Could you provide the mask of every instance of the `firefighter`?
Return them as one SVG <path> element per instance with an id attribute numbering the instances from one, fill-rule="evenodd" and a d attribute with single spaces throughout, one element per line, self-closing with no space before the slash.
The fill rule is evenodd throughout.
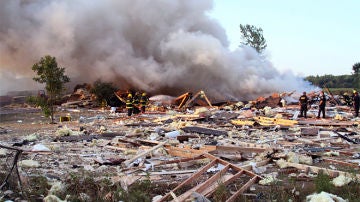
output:
<path id="1" fill-rule="evenodd" d="M 320 118 L 320 114 L 322 113 L 322 117 L 325 118 L 325 113 L 326 99 L 325 95 L 323 91 L 321 91 L 320 101 L 319 105 L 319 109 L 317 118 Z"/>
<path id="2" fill-rule="evenodd" d="M 140 111 L 139 107 L 140 101 L 140 93 L 138 92 L 136 92 L 133 98 L 133 112 L 134 114 L 138 114 Z"/>
<path id="3" fill-rule="evenodd" d="M 303 91 L 303 93 L 302 97 L 301 95 L 299 99 L 300 111 L 300 116 L 298 117 L 303 117 L 307 118 L 307 112 L 308 98 L 305 91 L 304 93 Z"/>
<path id="4" fill-rule="evenodd" d="M 355 94 L 353 98 L 353 102 L 355 113 L 355 117 L 359 117 L 359 112 L 360 102 L 360 98 L 358 92 L 355 92 Z"/>
<path id="5" fill-rule="evenodd" d="M 145 92 L 143 93 L 142 94 L 140 98 L 141 112 L 144 113 L 145 113 L 145 109 L 148 103 L 148 98 Z"/>
<path id="6" fill-rule="evenodd" d="M 126 108 L 128 111 L 128 116 L 131 116 L 133 112 L 133 103 L 132 94 L 129 93 L 127 97 L 126 104 Z"/>
<path id="7" fill-rule="evenodd" d="M 343 95 L 344 100 L 346 105 L 351 106 L 351 98 L 347 92 L 346 91 Z"/>

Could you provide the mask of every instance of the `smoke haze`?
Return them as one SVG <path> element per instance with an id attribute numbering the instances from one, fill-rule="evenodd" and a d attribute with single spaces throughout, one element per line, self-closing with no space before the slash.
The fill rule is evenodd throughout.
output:
<path id="1" fill-rule="evenodd" d="M 32 65 L 40 60 L 45 55 L 55 56 L 59 66 L 64 67 L 73 84 L 90 83 L 98 79 L 116 84 L 120 88 L 132 88 L 144 90 L 151 93 L 178 95 L 190 91 L 195 93 L 200 90 L 204 90 L 208 96 L 215 98 L 225 98 L 247 99 L 270 93 L 297 90 L 302 91 L 309 87 L 308 83 L 290 73 L 279 73 L 270 62 L 261 57 L 252 48 L 244 48 L 233 51 L 229 51 L 227 37 L 224 30 L 216 20 L 209 17 L 207 13 L 211 11 L 214 3 L 210 0 L 90 0 L 6 0 L 0 2 L 0 61 L 1 95 L 10 90 L 26 90 L 30 88 L 37 89 L 38 85 L 31 79 L 35 74 L 31 69 Z"/>

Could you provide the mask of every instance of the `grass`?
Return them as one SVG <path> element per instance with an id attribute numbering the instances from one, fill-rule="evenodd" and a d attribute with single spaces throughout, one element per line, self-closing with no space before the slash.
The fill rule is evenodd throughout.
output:
<path id="1" fill-rule="evenodd" d="M 102 174 L 98 174 L 80 169 L 79 172 L 68 173 L 64 178 L 65 192 L 59 193 L 58 197 L 62 199 L 69 195 L 69 201 L 100 201 L 121 201 L 128 202 L 139 201 L 150 202 L 154 196 L 159 194 L 164 195 L 172 188 L 159 184 L 152 183 L 149 176 L 132 184 L 126 190 L 118 183 L 112 183 L 109 176 L 105 176 Z M 249 191 L 253 194 L 239 196 L 237 201 L 287 201 L 298 202 L 305 201 L 306 196 L 315 192 L 319 193 L 323 191 L 334 194 L 345 199 L 350 200 L 348 202 L 359 201 L 360 195 L 360 181 L 355 179 L 347 185 L 342 187 L 336 187 L 331 183 L 332 179 L 327 174 L 319 173 L 316 177 L 307 181 L 300 181 L 295 178 L 289 178 L 287 174 L 279 174 L 278 180 L 274 181 L 271 185 L 265 186 L 256 185 L 256 192 Z M 41 175 L 29 176 L 24 185 L 24 195 L 28 196 L 28 201 L 33 201 L 38 200 L 47 195 L 51 187 L 48 183 L 47 178 Z M 232 194 L 229 188 L 220 181 L 218 181 L 218 186 L 211 197 L 211 201 L 219 202 L 226 201 Z M 16 180 L 11 182 L 14 186 L 7 187 L 7 189 L 12 187 L 15 192 L 16 188 Z M 357 174 L 359 170 L 353 169 L 346 172 Z M 5 173 L 0 173 L 0 178 L 4 177 Z M 245 193 L 249 193 L 248 189 Z"/>
<path id="2" fill-rule="evenodd" d="M 329 175 L 322 173 L 324 172 L 319 172 L 316 178 L 314 179 L 315 189 L 316 192 L 319 193 L 323 191 L 330 193 L 334 188 L 334 186 L 331 182 L 331 179 Z"/>

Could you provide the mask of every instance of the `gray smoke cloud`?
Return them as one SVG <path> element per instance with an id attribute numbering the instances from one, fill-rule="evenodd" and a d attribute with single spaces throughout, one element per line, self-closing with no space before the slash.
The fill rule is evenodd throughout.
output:
<path id="1" fill-rule="evenodd" d="M 243 48 L 233 51 L 229 51 L 226 33 L 217 21 L 208 16 L 213 6 L 212 0 L 103 0 L 6 0 L 0 2 L 0 61 L 1 93 L 11 90 L 21 90 L 39 87 L 30 79 L 35 76 L 30 67 L 46 54 L 56 57 L 58 65 L 66 68 L 66 73 L 75 85 L 84 82 L 91 83 L 97 79 L 113 82 L 120 88 L 133 88 L 143 90 L 152 93 L 159 93 L 177 95 L 190 91 L 195 93 L 199 90 L 204 90 L 208 96 L 215 98 L 226 98 L 247 99 L 270 93 L 297 90 L 301 91 L 310 87 L 308 83 L 290 73 L 280 73 L 273 67 L 271 63 L 260 56 L 252 48 Z"/>

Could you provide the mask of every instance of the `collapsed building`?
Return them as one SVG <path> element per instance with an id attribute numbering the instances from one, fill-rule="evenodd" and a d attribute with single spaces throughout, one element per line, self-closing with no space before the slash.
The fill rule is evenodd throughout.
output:
<path id="1" fill-rule="evenodd" d="M 92 99 L 85 89 L 77 89 L 68 101 L 59 106 L 58 117 L 69 116 L 69 119 L 60 119 L 59 126 L 40 129 L 33 133 L 13 138 L 5 138 L 14 135 L 12 125 L 1 127 L 1 150 L 0 157 L 8 160 L 1 174 L 16 177 L 18 173 L 21 188 L 25 189 L 31 177 L 38 175 L 44 176 L 51 187 L 42 198 L 46 201 L 55 198 L 64 200 L 64 192 L 70 193 L 68 182 L 64 177 L 69 173 L 81 176 L 84 171 L 97 174 L 94 180 L 99 182 L 106 178 L 114 185 L 121 186 L 125 191 L 139 181 L 150 180 L 154 186 L 150 195 L 153 201 L 218 201 L 220 187 L 225 187 L 221 201 L 256 200 L 267 200 L 271 198 L 283 199 L 275 193 L 269 193 L 268 187 L 278 185 L 280 181 L 285 181 L 281 192 L 292 191 L 288 197 L 294 200 L 302 200 L 320 197 L 332 197 L 341 201 L 341 197 L 327 193 L 323 196 L 313 195 L 314 190 L 301 188 L 313 181 L 319 175 L 324 173 L 329 176 L 332 184 L 337 188 L 357 184 L 360 177 L 358 173 L 360 166 L 360 119 L 354 117 L 349 106 L 332 106 L 328 103 L 326 119 L 316 119 L 317 109 L 315 103 L 308 111 L 308 119 L 298 117 L 298 106 L 291 103 L 283 105 L 279 102 L 286 97 L 296 99 L 297 94 L 293 92 L 272 95 L 268 97 L 260 97 L 253 101 L 243 102 L 211 103 L 203 90 L 195 94 L 186 93 L 177 97 L 163 96 L 153 96 L 146 113 L 127 117 L 124 107 L 114 110 L 109 106 L 100 109 L 84 108 L 85 104 Z M 68 195 L 66 199 L 73 200 L 84 197 L 91 201 L 100 194 L 103 201 L 116 199 L 118 192 L 110 190 L 106 193 L 92 192 L 83 189 L 82 193 Z M 5 178 L 1 183 L 1 192 L 4 199 L 15 197 L 25 197 L 9 191 L 10 178 Z M 286 184 L 291 181 L 299 182 L 294 184 Z M 17 185 L 12 189 L 20 189 Z M 62 188 L 56 191 L 58 185 Z"/>

